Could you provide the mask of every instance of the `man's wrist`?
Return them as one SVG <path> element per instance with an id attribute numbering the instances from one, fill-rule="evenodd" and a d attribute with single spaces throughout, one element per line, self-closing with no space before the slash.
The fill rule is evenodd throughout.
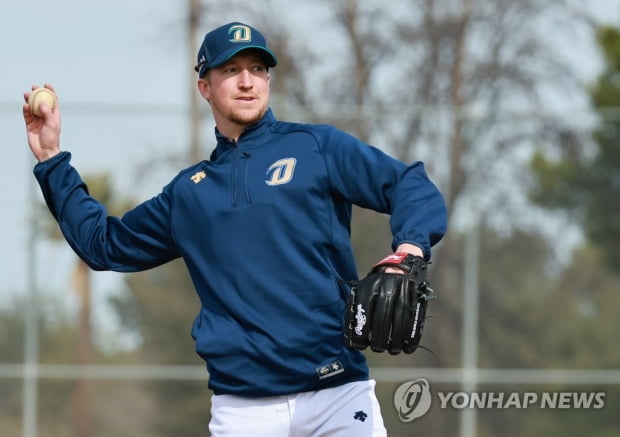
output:
<path id="1" fill-rule="evenodd" d="M 401 243 L 397 248 L 395 252 L 404 252 L 412 254 L 423 258 L 424 256 L 423 250 L 418 246 L 410 243 Z"/>
<path id="2" fill-rule="evenodd" d="M 61 149 L 56 149 L 58 150 L 50 151 L 46 151 L 43 153 L 41 153 L 37 156 L 36 157 L 38 162 L 40 163 L 48 160 L 56 156 L 61 153 Z"/>

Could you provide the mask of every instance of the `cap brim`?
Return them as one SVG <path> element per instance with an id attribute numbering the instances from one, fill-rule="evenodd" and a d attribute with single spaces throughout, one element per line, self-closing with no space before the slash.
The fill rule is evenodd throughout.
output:
<path id="1" fill-rule="evenodd" d="M 252 49 L 257 50 L 262 52 L 266 55 L 265 58 L 267 62 L 267 67 L 273 67 L 277 65 L 277 59 L 273 53 L 268 49 L 262 46 L 256 46 L 248 45 L 228 51 L 226 51 L 219 56 L 215 58 L 210 62 L 205 65 L 205 69 L 219 66 L 223 64 L 229 60 L 234 56 L 239 53 L 243 51 Z"/>

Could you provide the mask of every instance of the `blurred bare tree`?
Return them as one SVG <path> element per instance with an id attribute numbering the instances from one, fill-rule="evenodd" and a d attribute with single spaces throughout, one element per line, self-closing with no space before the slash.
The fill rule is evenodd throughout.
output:
<path id="1" fill-rule="evenodd" d="M 282 61 L 275 78 L 275 102 L 284 106 L 297 105 L 309 119 L 334 123 L 406 161 L 423 159 L 442 188 L 450 210 L 454 211 L 461 195 L 473 190 L 483 196 L 498 190 L 510 194 L 519 178 L 508 179 L 502 167 L 508 162 L 514 164 L 519 151 L 543 140 L 563 150 L 567 132 L 579 140 L 583 135 L 569 118 L 559 119 L 547 102 L 555 96 L 582 95 L 584 91 L 568 59 L 562 55 L 550 34 L 560 32 L 562 28 L 581 29 L 590 27 L 590 20 L 569 1 L 521 0 L 424 0 L 383 2 L 368 0 L 308 1 L 328 11 L 314 23 L 309 22 L 300 38 L 298 28 L 283 28 L 287 20 L 262 19 L 263 28 L 277 35 L 275 49 Z M 505 209 L 505 195 L 495 195 L 492 207 Z M 282 27 L 273 29 L 274 20 Z"/>

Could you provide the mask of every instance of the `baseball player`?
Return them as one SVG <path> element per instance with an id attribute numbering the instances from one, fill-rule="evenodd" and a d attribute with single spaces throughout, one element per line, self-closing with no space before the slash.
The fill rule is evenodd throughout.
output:
<path id="1" fill-rule="evenodd" d="M 269 106 L 270 71 L 278 62 L 259 30 L 235 21 L 207 33 L 197 55 L 198 91 L 210 105 L 216 126 L 216 146 L 209 158 L 181 171 L 155 196 L 119 217 L 107 216 L 104 206 L 90 196 L 81 177 L 71 163 L 71 153 L 60 149 L 60 104 L 52 108 L 42 105 L 40 118 L 33 115 L 27 102 L 30 92 L 25 92 L 23 111 L 30 149 L 38 161 L 33 170 L 50 212 L 58 222 L 69 245 L 92 269 L 134 272 L 153 268 L 180 257 L 185 261 L 201 303 L 192 330 L 197 352 L 205 361 L 213 394 L 209 430 L 212 436 L 386 436 L 386 432 L 365 357 L 356 345 L 344 340 L 344 312 L 357 274 L 350 239 L 350 223 L 353 204 L 391 215 L 392 247 L 399 261 L 388 271 L 394 275 L 408 272 L 407 259 L 429 261 L 432 246 L 442 238 L 446 228 L 446 210 L 442 195 L 428 177 L 421 161 L 408 165 L 334 127 L 278 121 Z M 364 308 L 357 306 L 356 322 L 364 324 Z M 355 331 L 363 332 L 363 325 L 355 325 Z"/>

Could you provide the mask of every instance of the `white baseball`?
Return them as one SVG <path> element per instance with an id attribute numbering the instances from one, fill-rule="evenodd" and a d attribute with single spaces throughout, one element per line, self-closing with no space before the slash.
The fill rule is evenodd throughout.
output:
<path id="1" fill-rule="evenodd" d="M 28 103 L 30 110 L 32 114 L 38 117 L 42 116 L 40 109 L 40 105 L 43 101 L 51 110 L 56 106 L 56 97 L 54 93 L 50 90 L 46 88 L 38 88 L 30 94 L 28 99 Z"/>

